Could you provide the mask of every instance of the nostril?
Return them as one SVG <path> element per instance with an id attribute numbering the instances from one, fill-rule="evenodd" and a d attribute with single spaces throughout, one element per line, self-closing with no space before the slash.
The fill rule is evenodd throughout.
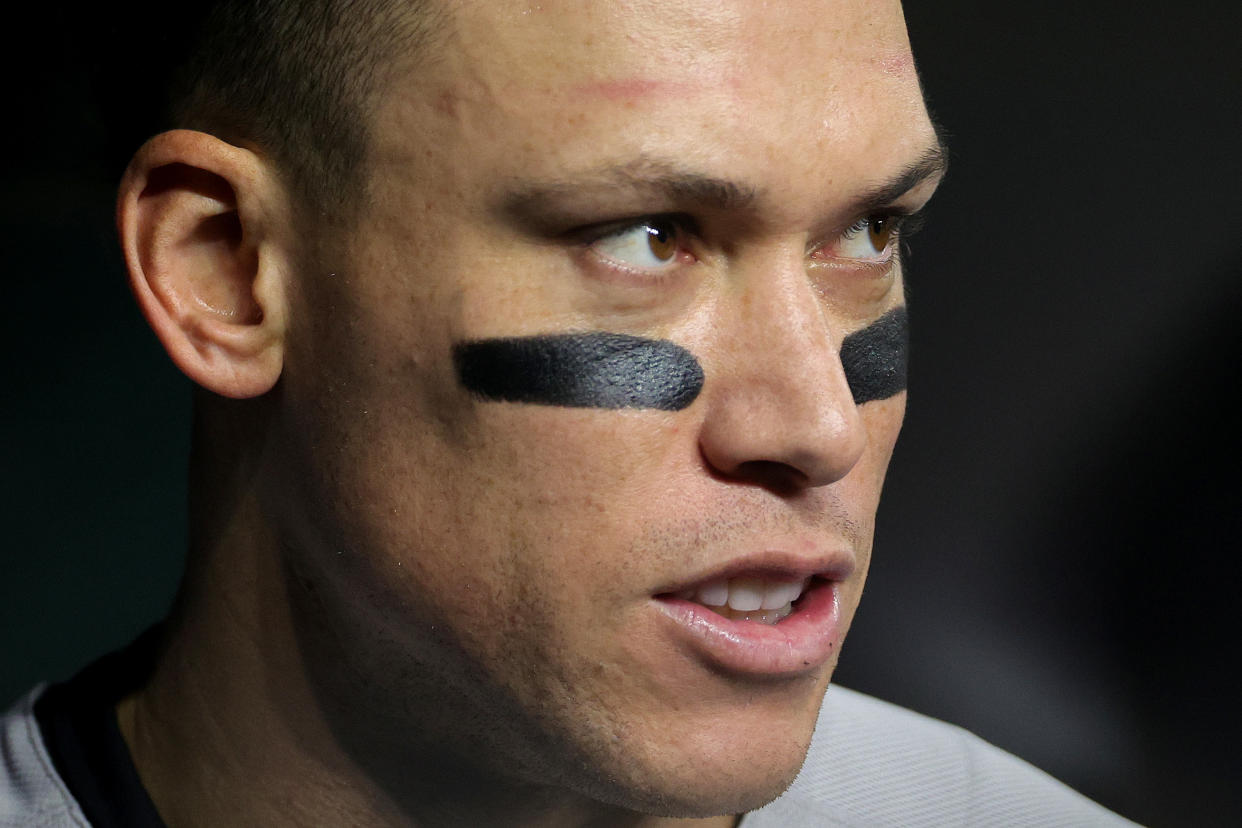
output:
<path id="1" fill-rule="evenodd" d="M 804 473 L 795 467 L 782 462 L 766 460 L 751 460 L 737 464 L 734 469 L 727 473 L 728 477 L 739 480 L 746 480 L 769 490 L 778 495 L 787 496 L 807 487 L 808 479 Z"/>

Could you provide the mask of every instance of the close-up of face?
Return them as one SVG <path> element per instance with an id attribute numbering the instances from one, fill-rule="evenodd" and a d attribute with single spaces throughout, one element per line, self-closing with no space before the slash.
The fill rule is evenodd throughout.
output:
<path id="1" fill-rule="evenodd" d="M 285 361 L 260 489 L 285 556 L 312 671 L 345 736 L 400 749 L 411 737 L 518 781 L 550 785 L 624 807 L 678 815 L 736 813 L 771 800 L 797 773 L 867 574 L 876 508 L 905 408 L 905 288 L 899 247 L 942 175 L 942 152 L 923 102 L 899 3 L 847 0 L 825 3 L 457 3 L 432 53 L 398 66 L 373 111 L 366 206 L 344 242 L 316 250 L 292 285 Z"/>

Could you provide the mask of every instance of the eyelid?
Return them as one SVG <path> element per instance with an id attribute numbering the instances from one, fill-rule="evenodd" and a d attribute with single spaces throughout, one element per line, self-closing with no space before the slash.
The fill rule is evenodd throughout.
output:
<path id="1" fill-rule="evenodd" d="M 579 243 L 588 245 L 645 224 L 666 222 L 675 226 L 682 236 L 698 236 L 698 225 L 691 216 L 683 213 L 652 213 L 589 224 L 572 229 L 565 235 L 574 239 Z"/>

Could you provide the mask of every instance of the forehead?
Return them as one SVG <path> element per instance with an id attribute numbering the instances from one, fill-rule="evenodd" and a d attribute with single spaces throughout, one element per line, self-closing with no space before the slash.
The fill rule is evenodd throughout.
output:
<path id="1" fill-rule="evenodd" d="M 593 70 L 605 76 L 615 69 L 643 66 L 654 72 L 700 77 L 704 82 L 715 82 L 739 67 L 757 69 L 764 65 L 787 69 L 814 56 L 822 57 L 826 45 L 840 63 L 901 58 L 908 53 L 899 2 L 892 0 L 787 0 L 778 4 L 759 0 L 619 0 L 597 3 L 551 0 L 537 3 L 496 1 L 454 4 L 450 17 L 460 38 L 458 46 L 477 59 L 486 55 L 521 70 L 527 79 L 571 68 Z M 586 56 L 593 62 L 588 66 L 574 65 L 574 59 Z"/>
<path id="2" fill-rule="evenodd" d="M 934 142 L 910 52 L 899 2 L 884 0 L 830 0 L 826 2 L 786 2 L 677 0 L 591 3 L 542 1 L 454 3 L 434 59 L 403 75 L 379 113 L 381 154 L 403 154 L 403 146 L 468 145 L 482 168 L 519 169 L 534 176 L 561 174 L 602 162 L 627 163 L 639 157 L 671 158 L 719 177 L 749 180 L 797 195 L 794 185 L 812 179 L 818 187 L 846 184 L 832 160 L 870 158 L 877 179 L 917 157 Z"/>

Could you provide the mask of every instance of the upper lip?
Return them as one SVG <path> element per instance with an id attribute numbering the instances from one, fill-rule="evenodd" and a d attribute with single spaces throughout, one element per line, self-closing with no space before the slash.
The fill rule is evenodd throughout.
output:
<path id="1" fill-rule="evenodd" d="M 738 557 L 710 569 L 678 581 L 669 583 L 656 590 L 655 595 L 677 593 L 696 588 L 704 584 L 740 577 L 753 577 L 786 582 L 815 577 L 834 582 L 846 580 L 853 572 L 856 565 L 853 553 L 844 549 L 807 555 L 776 551 L 769 551 Z"/>

